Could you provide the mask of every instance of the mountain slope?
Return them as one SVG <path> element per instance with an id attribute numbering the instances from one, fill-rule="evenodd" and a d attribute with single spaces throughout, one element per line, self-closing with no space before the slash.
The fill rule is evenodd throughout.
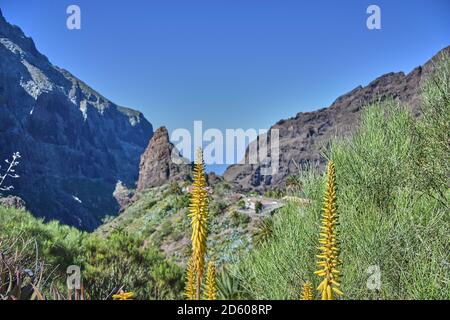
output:
<path id="1" fill-rule="evenodd" d="M 228 167 L 224 174 L 224 179 L 235 184 L 241 190 L 260 190 L 270 187 L 284 185 L 289 175 L 298 173 L 299 169 L 305 166 L 321 167 L 324 162 L 320 152 L 334 136 L 349 136 L 358 125 L 362 107 L 379 99 L 394 98 L 411 107 L 417 115 L 420 98 L 420 86 L 426 76 L 432 69 L 436 56 L 422 66 L 416 68 L 406 76 L 403 72 L 385 74 L 364 87 L 360 86 L 338 98 L 330 107 L 313 112 L 298 113 L 295 117 L 280 121 L 270 128 L 279 130 L 280 154 L 280 164 L 278 173 L 271 176 L 264 176 L 260 174 L 262 165 L 239 164 Z M 450 46 L 440 52 L 450 52 Z M 244 158 L 248 159 L 249 148 Z"/>
<path id="2" fill-rule="evenodd" d="M 103 216 L 117 212 L 117 204 L 112 195 L 116 182 L 120 180 L 127 184 L 133 184 L 137 179 L 140 157 L 153 133 L 152 126 L 139 111 L 118 106 L 102 96 L 67 71 L 52 65 L 46 57 L 37 51 L 32 39 L 26 37 L 19 28 L 8 23 L 0 12 L 0 159 L 7 159 L 13 152 L 18 151 L 23 155 L 17 171 L 21 177 L 13 182 L 15 188 L 13 193 L 22 197 L 33 214 L 90 230 L 98 226 Z"/>

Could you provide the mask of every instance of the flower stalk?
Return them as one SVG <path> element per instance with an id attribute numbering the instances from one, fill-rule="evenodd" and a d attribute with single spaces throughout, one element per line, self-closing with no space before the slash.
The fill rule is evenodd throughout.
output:
<path id="1" fill-rule="evenodd" d="M 206 187 L 205 168 L 204 166 L 202 150 L 198 149 L 196 153 L 196 158 L 194 166 L 193 181 L 194 179 L 191 195 L 191 200 L 189 210 L 189 217 L 191 218 L 192 234 L 191 238 L 192 242 L 192 257 L 196 278 L 195 298 L 199 301 L 203 274 L 204 274 L 205 257 L 207 247 L 206 242 L 208 230 L 208 195 Z"/>
<path id="2" fill-rule="evenodd" d="M 336 202 L 337 198 L 336 193 L 336 184 L 335 167 L 333 162 L 329 160 L 327 167 L 327 184 L 320 230 L 319 247 L 319 254 L 317 254 L 319 270 L 314 273 L 323 279 L 317 289 L 321 294 L 322 300 L 330 300 L 334 299 L 334 294 L 339 295 L 343 295 L 343 292 L 339 289 L 340 285 L 339 280 L 339 270 L 337 269 L 340 264 L 339 255 L 339 244 L 337 238 L 338 234 L 336 228 L 338 224 L 338 215 Z"/>
<path id="3" fill-rule="evenodd" d="M 206 287 L 205 300 L 216 300 L 217 298 L 217 292 L 216 275 L 216 271 L 214 262 L 210 261 L 208 264 L 207 274 L 206 279 Z"/>
<path id="4" fill-rule="evenodd" d="M 134 297 L 134 293 L 132 292 L 125 292 L 122 290 L 121 290 L 116 294 L 111 297 L 115 300 L 133 300 Z"/>
<path id="5" fill-rule="evenodd" d="M 192 257 L 191 257 L 188 262 L 187 268 L 186 283 L 185 292 L 185 296 L 187 300 L 195 300 L 196 296 L 196 290 L 195 285 L 196 277 L 195 272 L 195 268 Z"/>
<path id="6" fill-rule="evenodd" d="M 310 281 L 306 281 L 303 286 L 302 292 L 301 295 L 301 300 L 314 300 L 313 296 L 313 292 L 312 285 Z"/>

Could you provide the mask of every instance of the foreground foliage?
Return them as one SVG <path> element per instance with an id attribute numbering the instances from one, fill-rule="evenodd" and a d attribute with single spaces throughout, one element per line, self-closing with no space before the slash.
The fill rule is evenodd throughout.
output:
<path id="1" fill-rule="evenodd" d="M 144 247 L 142 240 L 137 237 L 131 236 L 119 230 L 111 234 L 105 240 L 96 235 L 81 232 L 71 227 L 63 226 L 56 222 L 45 223 L 33 217 L 26 211 L 0 207 L 0 253 L 6 257 L 12 257 L 19 253 L 14 265 L 19 270 L 30 270 L 35 274 L 39 274 L 39 288 L 46 297 L 52 299 L 54 291 L 65 292 L 66 274 L 67 267 L 71 265 L 81 266 L 83 285 L 86 289 L 86 299 L 103 299 L 110 298 L 122 288 L 133 291 L 136 299 L 168 299 L 179 298 L 182 285 L 182 272 L 179 267 L 169 261 L 154 248 L 150 247 Z M 35 277 L 27 277 L 36 284 Z M 31 241 L 22 241 L 21 239 L 31 239 Z M 40 267 L 35 271 L 38 262 Z M 5 285 L 4 281 L 0 287 Z"/>
<path id="2" fill-rule="evenodd" d="M 434 73 L 424 85 L 422 116 L 418 119 L 414 118 L 408 109 L 392 101 L 372 105 L 365 108 L 360 127 L 351 138 L 334 141 L 325 156 L 333 160 L 337 169 L 336 183 L 340 186 L 337 202 L 340 211 L 341 269 L 341 285 L 347 299 L 450 299 L 449 237 L 450 221 L 449 213 L 450 131 L 450 59 L 442 57 Z M 301 177 L 302 191 L 311 202 L 306 205 L 290 204 L 281 209 L 274 219 L 274 227 L 272 239 L 242 259 L 234 269 L 234 273 L 241 283 L 246 297 L 258 299 L 294 299 L 298 297 L 299 285 L 309 279 L 314 271 L 316 238 L 318 234 L 322 199 L 327 184 L 324 176 L 310 172 Z M 315 288 L 319 285 L 318 279 L 313 279 Z"/>

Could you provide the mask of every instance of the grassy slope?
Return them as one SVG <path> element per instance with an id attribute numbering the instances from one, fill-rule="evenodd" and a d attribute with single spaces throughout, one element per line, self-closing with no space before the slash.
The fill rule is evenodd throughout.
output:
<path id="1" fill-rule="evenodd" d="M 179 264 L 184 266 L 190 254 L 190 242 L 191 228 L 188 216 L 189 194 L 178 189 L 178 192 L 174 192 L 169 184 L 162 187 L 152 189 L 141 195 L 138 200 L 125 209 L 119 216 L 101 226 L 95 233 L 103 236 L 108 235 L 111 231 L 120 229 L 139 236 L 145 239 L 145 244 L 158 247 L 170 258 L 174 259 Z M 208 244 L 208 256 L 214 258 L 218 264 L 229 264 L 235 262 L 240 253 L 249 251 L 253 248 L 252 238 L 258 227 L 259 221 L 273 213 L 269 209 L 257 214 L 251 209 L 246 210 L 239 207 L 237 199 L 238 195 L 230 189 L 227 183 L 220 182 L 211 187 L 209 208 L 210 212 Z"/>
<path id="2" fill-rule="evenodd" d="M 173 192 L 169 186 L 149 190 L 117 217 L 108 222 L 99 228 L 96 233 L 103 236 L 108 235 L 111 231 L 120 229 L 144 238 L 146 245 L 154 246 L 160 248 L 169 258 L 173 258 L 179 265 L 185 265 L 186 261 L 190 254 L 190 238 L 191 228 L 188 216 L 189 194 L 181 192 Z M 255 227 L 262 218 L 270 213 L 254 214 L 239 208 L 235 199 L 236 194 L 229 189 L 225 182 L 214 186 L 213 193 L 210 198 L 210 220 L 208 242 L 208 256 L 214 258 L 218 264 L 226 264 L 235 262 L 240 253 L 248 251 L 252 248 L 252 237 Z"/>

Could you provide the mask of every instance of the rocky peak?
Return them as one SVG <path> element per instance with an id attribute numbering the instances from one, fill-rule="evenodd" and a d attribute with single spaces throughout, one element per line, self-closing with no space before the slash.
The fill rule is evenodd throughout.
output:
<path id="1" fill-rule="evenodd" d="M 32 59 L 44 59 L 48 64 L 48 59 L 38 51 L 32 38 L 26 36 L 21 29 L 17 26 L 8 23 L 0 10 L 0 38 L 4 38 L 4 42 L 6 39 L 10 41 L 19 47 L 23 50 L 22 54 L 25 53 Z"/>
<path id="2" fill-rule="evenodd" d="M 141 157 L 139 176 L 137 184 L 137 191 L 138 193 L 150 188 L 160 186 L 170 181 L 179 180 L 179 179 L 186 180 L 189 176 L 191 172 L 191 164 L 187 159 L 183 159 L 178 151 L 170 141 L 168 132 L 165 127 L 161 127 L 155 131 L 155 132 L 149 143 L 147 148 Z M 178 159 L 177 163 L 173 162 L 173 158 Z"/>

